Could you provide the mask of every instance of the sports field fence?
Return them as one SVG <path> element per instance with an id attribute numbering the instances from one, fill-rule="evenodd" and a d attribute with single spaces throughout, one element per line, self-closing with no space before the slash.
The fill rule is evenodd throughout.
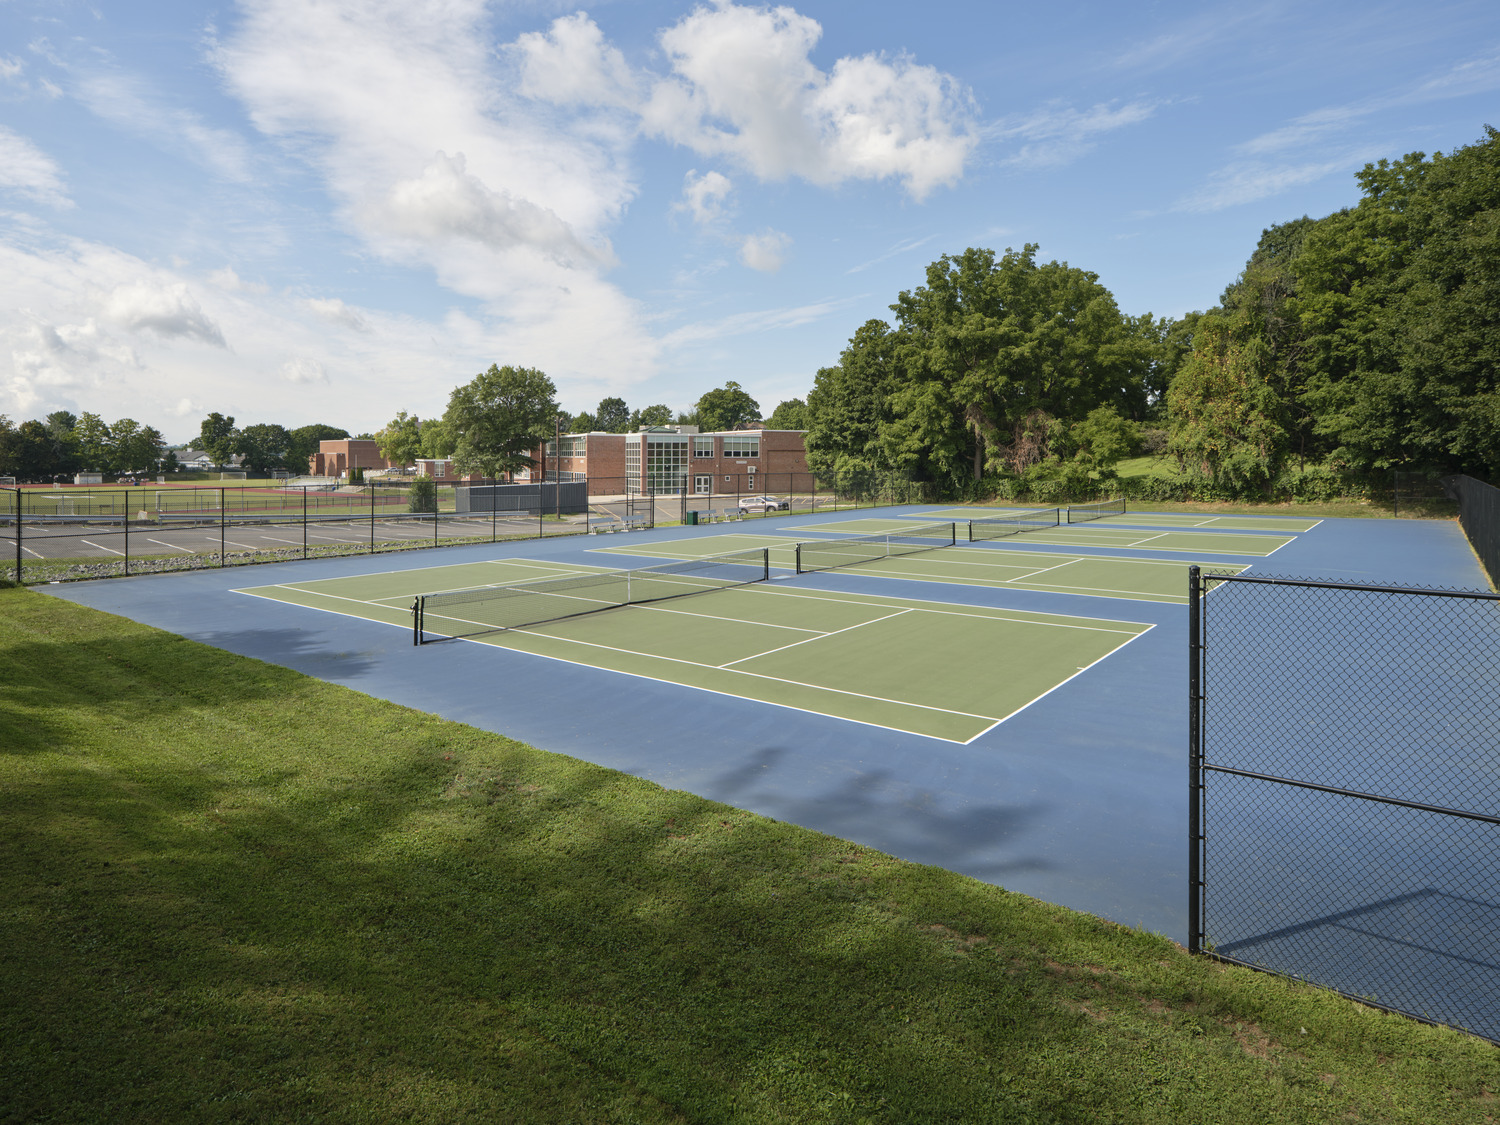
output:
<path id="1" fill-rule="evenodd" d="M 1500 589 L 1500 490 L 1465 474 L 1445 478 L 1444 483 L 1450 494 L 1458 503 L 1460 525 L 1487 574 L 1492 585 Z"/>
<path id="2" fill-rule="evenodd" d="M 1190 571 L 1190 669 L 1189 942 L 1192 952 L 1318 984 L 1376 1007 L 1500 1041 L 1500 709 L 1500 594 Z"/>
<path id="3" fill-rule="evenodd" d="M 642 530 L 665 525 L 749 520 L 931 501 L 931 486 L 889 473 L 747 473 L 714 475 L 707 483 L 687 473 L 658 493 L 643 492 L 639 479 L 561 474 L 562 480 L 447 482 L 405 477 L 354 484 L 248 481 L 244 487 L 162 485 L 16 488 L 0 490 L 0 574 L 24 583 L 132 575 L 335 555 L 370 554 L 418 548 Z"/>

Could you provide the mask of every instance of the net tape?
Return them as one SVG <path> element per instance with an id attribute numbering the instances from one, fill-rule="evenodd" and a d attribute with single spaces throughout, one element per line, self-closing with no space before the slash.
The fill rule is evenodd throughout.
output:
<path id="1" fill-rule="evenodd" d="M 1019 513 L 1012 516 L 970 520 L 969 525 L 969 541 L 974 542 L 991 540 L 1021 533 L 1056 527 L 1062 522 L 1059 508 L 1045 510 Z"/>
<path id="2" fill-rule="evenodd" d="M 417 643 L 422 643 L 428 631 L 453 638 L 528 626 L 616 608 L 719 590 L 766 580 L 769 576 L 769 548 L 756 549 L 689 560 L 677 560 L 648 567 L 565 577 L 515 585 L 468 588 L 418 596 L 415 607 Z"/>
<path id="3" fill-rule="evenodd" d="M 859 564 L 883 558 L 933 550 L 956 544 L 955 523 L 949 522 L 915 527 L 902 533 L 889 533 L 822 541 L 807 541 L 798 543 L 796 569 L 799 574 Z"/>
<path id="4" fill-rule="evenodd" d="M 1067 509 L 1067 522 L 1071 524 L 1089 521 L 1109 516 L 1126 514 L 1125 501 L 1122 497 L 1116 499 L 1069 507 Z"/>

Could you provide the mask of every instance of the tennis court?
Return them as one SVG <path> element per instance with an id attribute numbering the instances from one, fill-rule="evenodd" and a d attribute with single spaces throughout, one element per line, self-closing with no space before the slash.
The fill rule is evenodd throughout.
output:
<path id="1" fill-rule="evenodd" d="M 1324 521 L 1317 518 L 1216 515 L 1208 513 L 1167 513 L 1131 510 L 1125 513 L 1100 516 L 1114 524 L 1139 527 L 1190 528 L 1247 531 L 1268 531 L 1295 534 L 1311 530 Z M 901 519 L 931 521 L 952 520 L 961 521 L 1011 518 L 1038 509 L 1013 506 L 967 506 L 904 513 Z"/>
<path id="2" fill-rule="evenodd" d="M 958 743 L 969 743 L 1148 631 L 1153 625 L 800 588 L 760 581 L 652 603 L 628 605 L 531 626 L 474 633 L 465 639 L 545 658 Z M 238 593 L 411 628 L 411 602 L 419 592 L 456 589 L 472 580 L 475 563 L 445 575 L 440 568 L 242 588 Z M 489 582 L 537 581 L 538 570 L 503 562 L 481 572 Z M 443 632 L 442 615 L 427 611 L 427 630 Z M 581 579 L 598 574 L 589 568 L 568 568 Z"/>
<path id="3" fill-rule="evenodd" d="M 1058 554 L 1009 549 L 1001 545 L 971 545 L 962 543 L 957 547 L 875 559 L 841 568 L 864 577 L 944 583 L 991 588 L 1007 588 L 1186 605 L 1187 562 L 1093 555 Z M 594 553 L 614 553 L 667 560 L 702 558 L 727 550 L 771 545 L 772 568 L 793 569 L 793 547 L 775 539 L 735 535 L 701 539 L 684 538 L 636 546 L 597 548 Z M 1213 562 L 1215 570 L 1239 573 L 1246 567 Z M 893 521 L 851 521 L 856 523 Z"/>
<path id="4" fill-rule="evenodd" d="M 1034 545 L 1161 551 L 1212 555 L 1221 554 L 1267 557 L 1294 540 L 1295 536 L 1278 536 L 1262 534 L 1235 534 L 1227 532 L 1145 531 L 1113 526 L 1089 524 L 1060 526 L 1024 531 L 1018 541 Z M 829 535 L 840 536 L 897 533 L 912 526 L 912 521 L 889 519 L 860 519 L 790 526 L 784 530 L 800 535 Z M 965 526 L 959 524 L 959 540 L 965 539 Z"/>

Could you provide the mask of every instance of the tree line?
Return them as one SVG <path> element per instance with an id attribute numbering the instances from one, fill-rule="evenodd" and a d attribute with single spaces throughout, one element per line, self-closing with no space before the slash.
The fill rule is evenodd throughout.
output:
<path id="1" fill-rule="evenodd" d="M 1130 485 L 1168 496 L 1213 498 L 1328 495 L 1360 490 L 1396 469 L 1500 475 L 1500 134 L 1487 126 L 1485 139 L 1447 154 L 1415 154 L 1366 166 L 1358 175 L 1362 199 L 1318 221 L 1306 217 L 1269 228 L 1216 307 L 1175 319 L 1124 315 L 1095 274 L 1055 261 L 1039 264 L 1035 244 L 1000 255 L 982 248 L 942 257 L 926 269 L 926 284 L 898 294 L 891 321 L 869 320 L 856 331 L 835 365 L 819 370 L 805 402 L 783 403 L 805 423 L 809 462 L 816 471 L 896 470 L 938 484 L 947 494 L 1063 498 L 1112 489 L 1115 464 L 1138 451 L 1167 453 L 1169 472 Z"/>
<path id="2" fill-rule="evenodd" d="M 127 417 L 108 425 L 100 416 L 86 412 L 77 416 L 67 411 L 54 411 L 41 420 L 34 419 L 15 424 L 5 415 L 0 415 L 0 474 L 24 481 L 45 481 L 81 472 L 118 473 L 158 471 L 169 455 L 161 432 Z"/>

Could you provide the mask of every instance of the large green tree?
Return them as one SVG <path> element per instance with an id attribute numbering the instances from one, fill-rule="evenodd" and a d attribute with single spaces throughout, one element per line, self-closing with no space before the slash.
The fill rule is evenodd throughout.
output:
<path id="1" fill-rule="evenodd" d="M 489 369 L 453 391 L 444 417 L 455 433 L 454 463 L 460 472 L 495 477 L 534 466 L 536 462 L 530 453 L 537 443 L 553 435 L 558 409 L 555 384 L 540 369 L 492 365 Z"/>
<path id="2" fill-rule="evenodd" d="M 113 443 L 110 428 L 100 416 L 85 411 L 79 418 L 73 432 L 81 469 L 90 472 L 106 472 L 110 470 Z"/>
<path id="3" fill-rule="evenodd" d="M 132 418 L 122 418 L 110 427 L 111 443 L 109 469 L 114 472 L 155 471 L 165 452 L 165 441 L 162 434 L 153 427 L 141 425 Z"/>
<path id="4" fill-rule="evenodd" d="M 624 399 L 617 397 L 602 398 L 593 416 L 593 428 L 610 433 L 624 433 L 630 426 L 631 413 Z"/>
<path id="5" fill-rule="evenodd" d="M 291 434 L 283 427 L 277 424 L 258 423 L 244 427 L 241 432 L 236 451 L 242 455 L 242 466 L 249 471 L 264 472 L 278 468 L 288 468 L 293 462 L 291 456 L 293 445 Z"/>
<path id="6" fill-rule="evenodd" d="M 1018 469 L 1016 452 L 1038 413 L 1067 422 L 1083 419 L 1098 406 L 1109 405 L 1126 417 L 1143 417 L 1148 407 L 1147 376 L 1157 352 L 1150 334 L 1122 318 L 1114 299 L 1095 274 L 1058 262 L 1036 263 L 1037 246 L 1029 243 L 1019 252 L 1009 250 L 997 260 L 993 251 L 971 248 L 960 255 L 943 257 L 927 268 L 927 285 L 901 293 L 893 308 L 898 318 L 898 355 L 907 379 L 889 397 L 890 421 L 883 429 L 883 444 L 895 465 L 956 486 L 990 472 Z"/>
<path id="7" fill-rule="evenodd" d="M 240 432 L 234 425 L 235 420 L 233 416 L 227 417 L 214 411 L 201 424 L 198 442 L 199 448 L 208 453 L 218 465 L 228 464 L 232 456 L 239 451 Z"/>
<path id="8" fill-rule="evenodd" d="M 706 392 L 698 401 L 695 407 L 700 428 L 705 432 L 712 432 L 732 430 L 746 422 L 758 421 L 761 416 L 759 404 L 737 382 L 730 380 L 723 387 Z"/>
<path id="9" fill-rule="evenodd" d="M 882 426 L 891 419 L 886 403 L 893 391 L 905 381 L 905 371 L 898 358 L 898 338 L 887 323 L 873 318 L 859 328 L 841 354 L 838 366 L 819 369 L 807 398 L 808 431 L 804 439 L 810 467 L 820 473 L 845 473 L 890 468 L 882 443 Z"/>
<path id="10" fill-rule="evenodd" d="M 397 416 L 374 436 L 382 458 L 398 466 L 411 464 L 422 455 L 423 424 L 418 416 L 407 414 L 404 410 L 398 412 Z"/>
<path id="11" fill-rule="evenodd" d="M 665 426 L 673 423 L 674 417 L 670 408 L 664 404 L 654 404 L 632 412 L 627 429 L 629 431 L 637 431 L 642 427 Z"/>
<path id="12" fill-rule="evenodd" d="M 768 429 L 806 430 L 808 426 L 808 414 L 807 405 L 802 398 L 794 398 L 780 402 L 767 420 Z"/>

